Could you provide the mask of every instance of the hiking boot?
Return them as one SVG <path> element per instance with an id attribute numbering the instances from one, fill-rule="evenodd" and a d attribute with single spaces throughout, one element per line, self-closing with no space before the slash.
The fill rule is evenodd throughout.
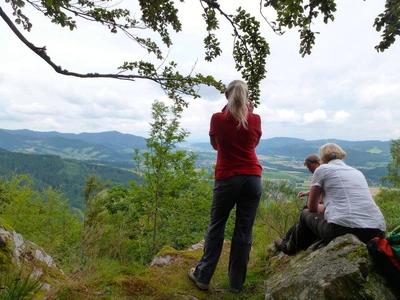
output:
<path id="1" fill-rule="evenodd" d="M 281 238 L 277 238 L 275 239 L 274 240 L 274 245 L 276 249 L 276 251 L 280 252 L 282 251 L 283 239 Z"/>
<path id="2" fill-rule="evenodd" d="M 229 292 L 237 294 L 241 292 L 241 289 L 231 288 L 230 287 Z"/>
<path id="3" fill-rule="evenodd" d="M 194 274 L 195 270 L 195 268 L 190 268 L 188 272 L 188 276 L 196 285 L 200 290 L 204 290 L 204 291 L 209 289 L 209 284 L 205 284 L 198 281 Z"/>

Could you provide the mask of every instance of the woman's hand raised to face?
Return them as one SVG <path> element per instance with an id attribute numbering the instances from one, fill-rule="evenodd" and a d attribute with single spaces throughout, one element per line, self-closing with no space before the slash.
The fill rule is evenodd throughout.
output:
<path id="1" fill-rule="evenodd" d="M 248 109 L 251 113 L 252 111 L 253 113 L 254 107 L 253 103 L 249 100 L 248 101 L 248 105 L 247 103 Z"/>

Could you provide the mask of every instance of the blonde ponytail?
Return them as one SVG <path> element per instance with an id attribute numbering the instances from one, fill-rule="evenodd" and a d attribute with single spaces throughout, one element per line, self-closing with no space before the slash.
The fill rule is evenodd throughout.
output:
<path id="1" fill-rule="evenodd" d="M 247 128 L 248 103 L 248 87 L 246 83 L 242 81 L 238 80 L 233 80 L 228 86 L 226 92 L 228 100 L 227 110 L 234 118 L 234 119 L 238 121 L 238 130 L 242 125 L 246 130 Z"/>

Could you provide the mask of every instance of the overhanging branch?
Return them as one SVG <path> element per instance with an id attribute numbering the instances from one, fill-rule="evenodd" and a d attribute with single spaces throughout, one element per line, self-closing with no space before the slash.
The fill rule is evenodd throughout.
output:
<path id="1" fill-rule="evenodd" d="M 46 53 L 46 46 L 42 47 L 38 47 L 28 41 L 16 27 L 6 14 L 0 6 L 0 15 L 9 27 L 18 38 L 29 48 L 35 53 L 39 56 L 57 72 L 57 73 L 68 76 L 72 76 L 82 78 L 110 78 L 122 80 L 126 80 L 135 81 L 135 79 L 145 79 L 153 81 L 160 84 L 164 81 L 171 80 L 170 78 L 156 78 L 147 76 L 139 75 L 134 75 L 112 74 L 86 73 L 88 74 L 72 72 L 62 68 L 61 66 L 56 65 Z"/>
<path id="2" fill-rule="evenodd" d="M 132 81 L 139 79 L 149 80 L 159 85 L 169 98 L 173 99 L 179 109 L 187 107 L 188 103 L 182 96 L 185 95 L 193 97 L 195 99 L 199 97 L 198 88 L 201 85 L 212 86 L 219 91 L 225 90 L 225 86 L 221 81 L 217 81 L 211 76 L 205 76 L 200 73 L 193 75 L 191 70 L 190 74 L 185 76 L 176 71 L 177 63 L 171 62 L 162 69 L 156 68 L 153 64 L 141 61 L 137 62 L 124 62 L 124 65 L 119 67 L 119 71 L 114 74 L 87 73 L 87 74 L 71 72 L 55 64 L 46 53 L 46 47 L 38 47 L 31 43 L 24 37 L 14 24 L 0 7 L 0 15 L 16 36 L 30 49 L 39 56 L 58 73 L 63 75 L 84 78 L 107 78 Z M 138 72 L 133 74 L 122 74 L 128 71 L 134 72 L 134 70 Z M 162 65 L 166 62 L 164 61 Z"/>

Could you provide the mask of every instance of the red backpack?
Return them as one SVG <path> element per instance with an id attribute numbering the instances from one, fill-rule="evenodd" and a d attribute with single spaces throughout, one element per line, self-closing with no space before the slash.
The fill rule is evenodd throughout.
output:
<path id="1" fill-rule="evenodd" d="M 367 244 L 367 248 L 369 253 L 373 258 L 377 269 L 386 279 L 389 286 L 395 290 L 400 293 L 400 226 L 398 226 L 384 238 L 376 237 L 370 240 Z"/>

